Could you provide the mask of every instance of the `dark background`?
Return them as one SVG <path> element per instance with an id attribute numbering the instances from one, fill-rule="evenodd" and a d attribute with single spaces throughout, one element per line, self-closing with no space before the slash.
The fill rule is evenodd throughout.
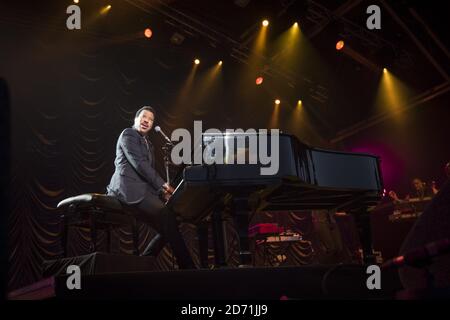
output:
<path id="1" fill-rule="evenodd" d="M 268 128 L 275 98 L 282 99 L 277 127 L 314 146 L 350 151 L 361 151 L 380 155 L 386 190 L 395 189 L 402 196 L 410 191 L 410 180 L 417 176 L 428 182 L 434 180 L 441 184 L 444 180 L 443 166 L 450 158 L 449 143 L 449 92 L 402 112 L 401 126 L 392 117 L 336 142 L 342 131 L 359 122 L 379 115 L 381 111 L 375 100 L 380 75 L 335 49 L 336 40 L 343 38 L 353 49 L 380 66 L 387 66 L 408 88 L 408 99 L 446 81 L 388 12 L 382 6 L 382 30 L 368 32 L 365 28 L 365 8 L 373 2 L 359 1 L 341 16 L 336 10 L 347 1 L 289 1 L 251 1 L 243 8 L 230 1 L 99 1 L 80 2 L 82 13 L 82 30 L 70 31 L 65 28 L 66 8 L 71 1 L 2 2 L 0 9 L 0 75 L 8 83 L 11 99 L 11 170 L 10 187 L 11 213 L 7 226 L 9 243 L 8 256 L 10 265 L 9 288 L 15 288 L 31 283 L 40 277 L 41 261 L 61 255 L 57 203 L 66 197 L 89 192 L 104 192 L 112 173 L 116 139 L 124 128 L 131 125 L 135 111 L 146 103 L 157 109 L 157 122 L 167 133 L 178 127 L 191 127 L 193 120 L 203 120 L 203 128 Z M 448 48 L 446 13 L 440 2 L 387 1 L 444 69 L 449 72 L 448 57 L 438 48 L 420 24 L 412 17 L 410 9 L 416 10 Z M 277 56 L 276 47 L 271 47 L 255 68 L 245 63 L 252 55 L 251 44 L 263 16 L 270 19 L 269 44 L 275 44 L 278 36 L 298 19 L 305 37 L 301 58 L 286 66 Z M 201 91 L 207 71 L 219 60 L 223 60 L 220 83 Z M 179 95 L 196 57 L 201 59 L 192 88 L 185 96 Z M 87 233 L 82 230 L 73 235 L 73 252 L 87 249 Z M 125 252 L 131 250 L 128 232 L 123 230 L 119 236 Z M 103 5 L 112 4 L 112 10 L 104 17 L 91 18 Z M 297 99 L 304 101 L 301 118 L 293 122 Z M 175 31 L 186 37 L 181 45 L 171 43 L 170 38 Z M 141 36 L 147 26 L 154 30 L 151 40 Z M 253 80 L 262 73 L 265 77 L 263 85 L 256 87 Z M 152 233 L 142 225 L 143 246 Z M 322 9 L 324 17 L 312 19 Z M 159 137 L 154 136 L 155 145 L 160 146 Z M 170 259 L 160 263 L 169 266 Z"/>

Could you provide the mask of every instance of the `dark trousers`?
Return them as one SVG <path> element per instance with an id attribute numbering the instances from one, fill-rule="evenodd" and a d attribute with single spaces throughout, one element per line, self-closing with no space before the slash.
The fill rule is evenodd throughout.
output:
<path id="1" fill-rule="evenodd" d="M 135 205 L 137 219 L 148 224 L 156 230 L 161 235 L 162 239 L 160 240 L 162 244 L 169 243 L 180 269 L 188 269 L 195 268 L 194 264 L 187 247 L 178 227 L 178 224 L 175 213 L 165 206 L 158 196 L 157 196 L 149 192 L 141 203 Z"/>

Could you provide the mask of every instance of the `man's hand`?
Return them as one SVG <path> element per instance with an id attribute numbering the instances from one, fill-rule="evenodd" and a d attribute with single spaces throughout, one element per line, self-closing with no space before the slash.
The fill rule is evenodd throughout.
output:
<path id="1" fill-rule="evenodd" d="M 431 187 L 433 195 L 436 195 L 439 191 L 439 189 L 438 189 L 435 181 L 432 181 L 431 183 Z"/>
<path id="2" fill-rule="evenodd" d="M 164 183 L 166 184 L 162 184 L 164 185 L 162 186 L 165 192 L 165 193 L 169 193 L 170 195 L 173 194 L 174 190 L 174 188 L 167 183 Z"/>
<path id="3" fill-rule="evenodd" d="M 165 202 L 167 202 L 170 198 L 172 194 L 171 194 L 168 192 L 164 190 L 162 194 L 162 197 Z"/>
<path id="4" fill-rule="evenodd" d="M 395 201 L 399 202 L 400 200 L 396 193 L 397 192 L 391 191 L 390 190 L 388 194 L 391 199 Z"/>
<path id="5" fill-rule="evenodd" d="M 174 188 L 167 183 L 166 183 L 162 186 L 163 190 L 162 197 L 166 203 L 169 200 L 174 191 Z"/>

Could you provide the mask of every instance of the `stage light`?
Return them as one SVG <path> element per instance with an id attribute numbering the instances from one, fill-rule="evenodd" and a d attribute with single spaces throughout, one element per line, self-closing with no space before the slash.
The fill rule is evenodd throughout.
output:
<path id="1" fill-rule="evenodd" d="M 275 102 L 276 105 L 278 105 L 282 102 L 278 99 L 276 99 Z"/>
<path id="2" fill-rule="evenodd" d="M 144 34 L 146 38 L 151 38 L 152 36 L 152 30 L 150 28 L 146 28 L 148 29 L 145 29 Z"/>
<path id="3" fill-rule="evenodd" d="M 195 59 L 194 62 L 196 65 L 200 64 L 200 60 L 199 59 Z"/>
<path id="4" fill-rule="evenodd" d="M 262 84 L 264 79 L 262 78 L 264 77 L 260 77 L 256 78 L 256 82 L 255 80 L 256 85 L 258 85 Z"/>
<path id="5" fill-rule="evenodd" d="M 395 116 L 395 119 L 399 121 L 403 119 L 402 114 L 403 113 L 397 112 L 406 105 L 407 105 L 408 99 L 411 95 L 411 90 L 399 79 L 389 70 L 383 67 L 383 72 L 381 73 L 378 91 L 376 99 L 376 104 L 380 111 L 390 113 Z"/>
<path id="6" fill-rule="evenodd" d="M 260 56 L 263 56 L 266 49 L 267 36 L 268 30 L 267 26 L 269 21 L 265 20 L 262 23 L 263 27 L 259 28 L 255 37 L 254 40 L 252 48 L 252 53 L 249 59 L 250 64 L 252 64 L 256 63 Z"/>
<path id="7" fill-rule="evenodd" d="M 337 42 L 336 45 L 336 50 L 340 50 L 343 49 L 344 45 L 344 41 L 342 40 L 341 40 Z"/>
<path id="8" fill-rule="evenodd" d="M 111 9 L 111 5 L 106 5 L 108 6 L 103 7 L 100 12 L 101 14 L 105 14 Z"/>
<path id="9" fill-rule="evenodd" d="M 220 67 L 223 63 L 221 59 L 218 63 L 218 64 Z"/>
<path id="10" fill-rule="evenodd" d="M 299 26 L 298 22 L 296 22 L 292 25 L 297 28 Z"/>
<path id="11" fill-rule="evenodd" d="M 299 107 L 302 103 L 301 99 L 300 101 L 299 99 L 297 104 Z"/>
<path id="12" fill-rule="evenodd" d="M 79 3 L 79 0 L 73 0 L 74 3 L 77 4 Z"/>

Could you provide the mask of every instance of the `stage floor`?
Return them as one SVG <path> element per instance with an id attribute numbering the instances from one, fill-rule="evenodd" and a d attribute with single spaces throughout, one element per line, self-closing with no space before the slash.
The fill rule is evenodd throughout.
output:
<path id="1" fill-rule="evenodd" d="M 381 272 L 381 289 L 368 290 L 366 282 L 370 275 L 366 273 L 366 267 L 359 265 L 310 265 L 290 267 L 266 267 L 230 268 L 190 270 L 125 272 L 94 274 L 82 274 L 80 279 L 81 289 L 67 289 L 68 275 L 52 276 L 30 286 L 9 293 L 9 299 L 124 299 L 181 300 L 279 300 L 290 299 L 294 300 L 311 299 L 393 299 L 401 287 L 396 270 L 387 270 Z"/>

